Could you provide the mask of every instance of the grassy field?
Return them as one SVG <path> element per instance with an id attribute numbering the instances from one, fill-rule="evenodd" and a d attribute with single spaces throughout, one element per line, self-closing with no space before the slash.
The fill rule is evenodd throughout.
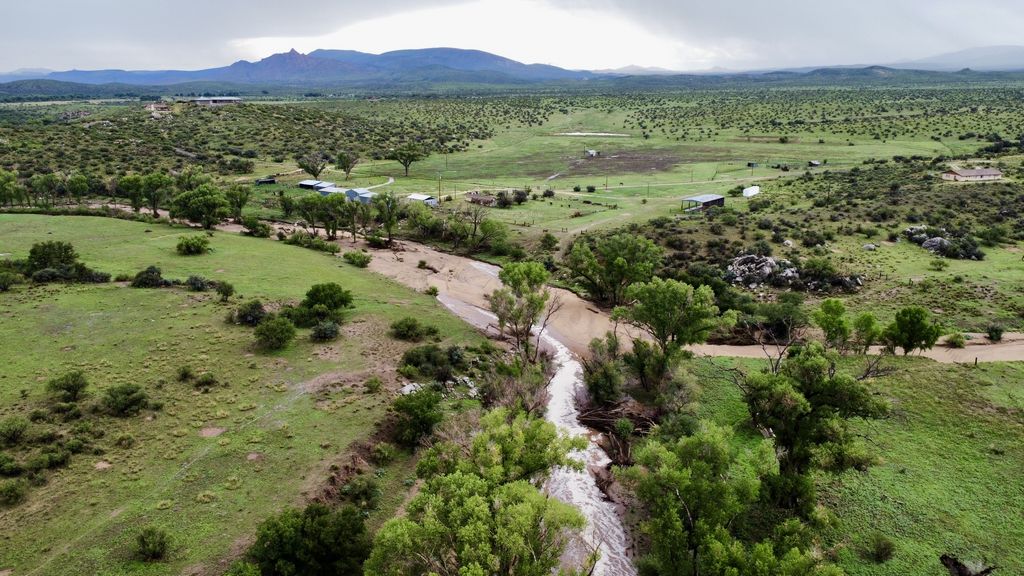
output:
<path id="1" fill-rule="evenodd" d="M 219 559 L 239 550 L 259 522 L 279 508 L 298 503 L 323 483 L 329 464 L 346 462 L 350 444 L 367 438 L 388 407 L 398 357 L 406 346 L 385 336 L 388 323 L 407 314 L 438 326 L 450 343 L 473 343 L 477 338 L 472 329 L 444 311 L 434 300 L 323 254 L 268 241 L 218 233 L 212 240 L 213 253 L 198 257 L 178 257 L 173 246 L 186 229 L 105 219 L 0 215 L 4 252 L 21 258 L 37 240 L 72 241 L 85 263 L 112 274 L 132 273 L 152 263 L 162 267 L 165 277 L 180 278 L 193 274 L 232 282 L 244 298 L 259 297 L 267 301 L 297 301 L 312 283 L 334 281 L 353 291 L 356 304 L 338 342 L 313 345 L 303 330 L 288 350 L 270 355 L 253 351 L 251 329 L 224 323 L 229 307 L 216 301 L 216 295 L 172 289 L 133 289 L 119 284 L 21 287 L 0 296 L 0 365 L 0 418 L 47 407 L 44 381 L 74 367 L 85 371 L 90 380 L 89 405 L 109 386 L 130 381 L 143 385 L 151 399 L 163 402 L 163 409 L 123 419 L 87 414 L 93 428 L 88 434 L 71 422 L 33 422 L 29 435 L 47 432 L 88 437 L 89 449 L 72 457 L 70 465 L 53 473 L 45 485 L 31 488 L 26 503 L 0 512 L 0 570 L 13 568 L 16 574 L 133 574 L 208 573 Z M 169 562 L 146 565 L 131 559 L 129 551 L 137 531 L 150 524 L 167 529 L 175 540 Z M 405 455 L 383 473 L 384 503 L 370 523 L 376 526 L 402 503 L 407 478 L 413 475 Z M 182 365 L 213 373 L 221 383 L 206 395 L 175 379 Z M 384 393 L 366 394 L 362 383 L 374 374 L 386 381 Z M 127 434 L 135 440 L 130 448 L 118 447 L 116 440 Z"/>
<path id="2" fill-rule="evenodd" d="M 892 359 L 897 372 L 873 381 L 871 386 L 891 402 L 893 410 L 887 419 L 854 425 L 855 432 L 863 434 L 882 462 L 865 472 L 849 471 L 839 476 L 819 478 L 821 501 L 837 520 L 833 529 L 824 531 L 827 551 L 850 576 L 914 575 L 944 576 L 948 573 L 937 558 L 946 552 L 968 561 L 983 561 L 1010 575 L 1024 571 L 1024 519 L 1017 513 L 1024 505 L 1024 491 L 1015 479 L 1024 463 L 1024 416 L 1021 399 L 1024 363 L 993 363 L 973 367 L 944 365 L 921 359 Z M 711 366 L 698 363 L 698 374 L 702 375 L 701 415 L 737 429 L 737 441 L 747 445 L 762 441 L 753 430 L 737 387 Z M 878 531 L 896 542 L 896 555 L 885 564 L 874 564 L 860 554 L 869 536 Z M 758 371 L 764 362 L 718 360 L 714 363 Z M 857 370 L 856 361 L 850 360 L 848 370 Z"/>

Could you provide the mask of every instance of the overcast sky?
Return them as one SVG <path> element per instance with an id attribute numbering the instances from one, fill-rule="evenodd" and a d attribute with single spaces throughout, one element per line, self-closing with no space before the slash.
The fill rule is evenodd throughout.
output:
<path id="1" fill-rule="evenodd" d="M 6 24 L 0 38 L 0 70 L 42 67 L 56 69 L 193 69 L 225 65 L 239 59 L 254 60 L 292 48 L 305 52 L 318 48 L 352 49 L 376 53 L 395 49 L 443 46 L 481 49 L 529 63 L 538 62 L 580 69 L 614 68 L 632 64 L 683 70 L 718 68 L 741 69 L 844 64 L 883 64 L 978 46 L 1023 43 L 1024 7 L 1021 0 L 777 0 L 379 0 L 183 0 L 141 2 L 137 0 L 2 0 L 0 20 Z"/>

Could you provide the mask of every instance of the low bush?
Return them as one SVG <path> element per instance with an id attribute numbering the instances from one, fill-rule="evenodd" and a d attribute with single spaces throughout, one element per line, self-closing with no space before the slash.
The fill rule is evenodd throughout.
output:
<path id="1" fill-rule="evenodd" d="M 136 537 L 135 554 L 141 559 L 148 562 L 164 559 L 168 554 L 171 543 L 170 537 L 164 530 L 150 526 L 143 529 Z"/>
<path id="2" fill-rule="evenodd" d="M 108 414 L 119 417 L 125 417 L 135 415 L 149 405 L 148 397 L 144 390 L 139 385 L 131 383 L 125 383 L 107 389 L 102 400 L 102 406 Z"/>
<path id="3" fill-rule="evenodd" d="M 949 335 L 946 340 L 946 345 L 951 348 L 961 349 L 966 346 L 966 340 L 965 335 L 959 332 L 956 332 Z"/>
<path id="4" fill-rule="evenodd" d="M 410 349 L 403 354 L 401 365 L 401 372 L 411 379 L 425 378 L 435 380 L 439 382 L 447 382 L 451 379 L 457 366 L 452 360 L 461 358 L 461 349 L 454 347 L 445 350 L 434 344 L 429 344 Z"/>
<path id="5" fill-rule="evenodd" d="M 375 394 L 381 390 L 383 383 L 381 379 L 377 376 L 371 376 L 364 384 L 367 393 Z"/>
<path id="6" fill-rule="evenodd" d="M 363 475 L 359 475 L 350 479 L 341 489 L 340 493 L 343 498 L 358 508 L 367 511 L 377 509 L 381 495 L 381 490 L 378 484 L 373 478 Z"/>
<path id="7" fill-rule="evenodd" d="M 329 320 L 325 320 L 318 323 L 313 327 L 310 336 L 313 341 L 318 342 L 324 342 L 336 340 L 340 332 L 340 328 L 337 323 Z"/>
<path id="8" fill-rule="evenodd" d="M 388 245 L 387 239 L 376 234 L 372 234 L 366 238 L 368 245 L 373 248 L 386 248 Z"/>
<path id="9" fill-rule="evenodd" d="M 413 317 L 405 317 L 391 324 L 390 329 L 391 336 L 400 340 L 414 342 L 418 342 L 426 338 L 436 336 L 439 332 L 436 327 L 423 324 Z"/>
<path id="10" fill-rule="evenodd" d="M 201 276 L 195 275 L 191 275 L 186 280 L 185 285 L 190 291 L 199 292 L 204 292 L 213 286 L 215 283 Z"/>
<path id="11" fill-rule="evenodd" d="M 187 382 L 191 380 L 195 377 L 195 373 L 191 366 L 187 365 L 183 365 L 178 368 L 177 375 L 177 380 L 180 382 Z"/>
<path id="12" fill-rule="evenodd" d="M 239 324 L 250 326 L 257 326 L 266 318 L 267 313 L 260 301 L 255 299 L 244 303 L 238 307 L 234 315 L 234 321 Z"/>
<path id="13" fill-rule="evenodd" d="M 990 324 L 986 329 L 986 335 L 989 340 L 993 342 L 998 342 L 1002 340 L 1004 332 L 1004 327 L 1000 325 L 994 324 Z"/>
<path id="14" fill-rule="evenodd" d="M 440 408 L 441 395 L 436 392 L 424 389 L 407 395 L 401 396 L 394 401 L 393 408 L 398 416 L 395 429 L 395 440 L 402 444 L 409 446 L 415 446 L 423 438 L 432 433 L 433 429 L 443 418 L 443 414 Z"/>
<path id="15" fill-rule="evenodd" d="M 191 236 L 181 237 L 178 241 L 176 248 L 177 253 L 184 256 L 201 255 L 210 251 L 209 240 L 206 236 L 195 235 L 197 236 Z"/>
<path id="16" fill-rule="evenodd" d="M 306 575 L 321 574 L 362 575 L 362 565 L 370 553 L 371 541 L 364 526 L 362 512 L 350 506 L 345 506 L 335 511 L 321 504 L 310 504 L 304 510 L 292 509 L 268 519 L 259 526 L 255 541 L 249 552 L 249 556 L 263 574 L 283 574 Z"/>
<path id="17" fill-rule="evenodd" d="M 270 238 L 273 229 L 267 224 L 261 221 L 254 216 L 247 216 L 242 219 L 242 225 L 244 228 L 244 234 L 255 237 L 262 238 Z"/>
<path id="18" fill-rule="evenodd" d="M 0 272 L 0 292 L 6 292 L 10 290 L 12 286 L 13 286 L 21 281 L 20 276 L 11 272 Z"/>
<path id="19" fill-rule="evenodd" d="M 884 563 L 891 559 L 895 555 L 896 547 L 894 542 L 888 537 L 878 532 L 874 532 L 869 536 L 864 548 L 864 555 L 867 559 L 879 564 Z"/>
<path id="20" fill-rule="evenodd" d="M 8 446 L 18 445 L 24 437 L 30 423 L 24 418 L 20 416 L 9 416 L 0 421 L 0 444 Z"/>
<path id="21" fill-rule="evenodd" d="M 275 317 L 264 321 L 257 326 L 255 333 L 257 344 L 261 349 L 268 351 L 274 351 L 283 349 L 294 339 L 296 331 L 295 327 L 289 319 L 282 317 Z"/>
<path id="22" fill-rule="evenodd" d="M 161 269 L 155 266 L 150 266 L 143 270 L 137 273 L 132 280 L 130 286 L 134 288 L 158 288 L 171 286 L 172 282 L 163 278 Z"/>
<path id="23" fill-rule="evenodd" d="M 14 479 L 7 479 L 0 482 L 0 505 L 7 506 L 14 506 L 24 501 L 27 495 L 29 486 L 25 479 L 18 478 Z"/>
<path id="24" fill-rule="evenodd" d="M 215 375 L 209 372 L 204 372 L 196 378 L 193 384 L 195 388 L 207 390 L 218 385 L 218 381 Z"/>
<path id="25" fill-rule="evenodd" d="M 379 442 L 374 445 L 371 451 L 371 457 L 374 463 L 381 466 L 386 465 L 393 461 L 397 454 L 397 448 L 392 444 L 388 442 Z"/>
<path id="26" fill-rule="evenodd" d="M 372 259 L 372 255 L 359 251 L 350 251 L 343 254 L 343 259 L 348 263 L 359 268 L 367 268 Z"/>
<path id="27" fill-rule="evenodd" d="M 75 370 L 58 377 L 51 379 L 47 382 L 47 390 L 54 396 L 63 402 L 74 402 L 78 400 L 86 388 L 88 383 L 84 373 L 80 370 Z"/>
<path id="28" fill-rule="evenodd" d="M 303 231 L 297 231 L 282 241 L 287 244 L 299 246 L 310 249 L 334 254 L 340 252 L 340 247 L 336 244 L 327 241 Z"/>
<path id="29" fill-rule="evenodd" d="M 220 297 L 220 302 L 226 302 L 235 294 L 235 289 L 233 285 L 225 281 L 219 281 L 217 283 L 216 292 Z"/>

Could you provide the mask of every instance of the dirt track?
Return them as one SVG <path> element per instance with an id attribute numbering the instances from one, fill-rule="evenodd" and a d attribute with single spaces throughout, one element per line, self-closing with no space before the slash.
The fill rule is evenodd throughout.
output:
<path id="1" fill-rule="evenodd" d="M 456 313 L 480 328 L 486 325 L 485 315 L 479 311 L 489 308 L 484 296 L 500 286 L 496 267 L 467 258 L 444 253 L 420 244 L 404 242 L 402 251 L 372 250 L 374 257 L 370 265 L 371 269 L 421 292 L 430 286 L 436 287 L 443 302 Z M 578 355 L 584 355 L 591 339 L 602 336 L 616 327 L 608 313 L 597 308 L 591 303 L 568 291 L 556 288 L 552 291 L 562 307 L 553 318 L 549 328 L 555 337 Z M 1003 361 L 1024 361 L 1024 333 L 1005 333 L 1003 342 L 992 344 L 981 335 L 974 335 L 963 350 L 938 346 L 919 355 L 944 363 L 965 363 Z M 696 355 L 722 357 L 767 358 L 764 350 L 758 345 L 739 346 L 731 345 L 700 345 L 689 347 Z M 619 325 L 619 334 L 636 335 L 635 329 Z M 420 259 L 436 270 L 417 268 Z M 353 245 L 347 241 L 341 241 L 343 248 L 351 249 Z"/>

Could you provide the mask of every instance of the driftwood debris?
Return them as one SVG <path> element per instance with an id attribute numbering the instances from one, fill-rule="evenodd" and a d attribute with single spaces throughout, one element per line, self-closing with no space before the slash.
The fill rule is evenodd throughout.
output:
<path id="1" fill-rule="evenodd" d="M 995 566 L 980 568 L 973 568 L 952 555 L 944 554 L 940 557 L 940 561 L 947 569 L 951 576 L 987 576 L 991 574 L 996 570 Z"/>

